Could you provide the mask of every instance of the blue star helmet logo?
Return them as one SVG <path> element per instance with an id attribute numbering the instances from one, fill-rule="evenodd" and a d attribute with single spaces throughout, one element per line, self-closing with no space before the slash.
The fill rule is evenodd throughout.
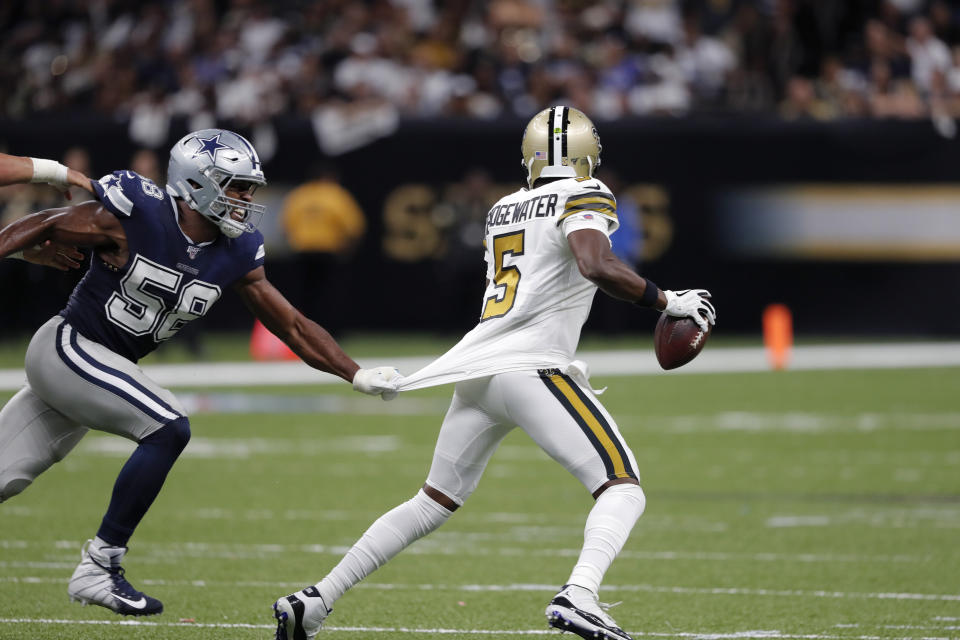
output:
<path id="1" fill-rule="evenodd" d="M 223 149 L 230 149 L 229 145 L 222 144 L 219 139 L 221 134 L 217 133 L 215 136 L 205 139 L 199 137 L 195 139 L 200 143 L 200 147 L 195 151 L 193 157 L 195 158 L 200 155 L 205 153 L 210 157 L 211 162 L 215 163 L 218 150 Z"/>

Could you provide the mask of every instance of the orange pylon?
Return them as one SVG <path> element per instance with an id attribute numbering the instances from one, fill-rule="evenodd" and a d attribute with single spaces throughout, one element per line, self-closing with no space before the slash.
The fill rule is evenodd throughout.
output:
<path id="1" fill-rule="evenodd" d="M 282 341 L 265 327 L 259 320 L 255 320 L 250 341 L 250 355 L 256 361 L 297 360 L 298 356 Z"/>
<path id="2" fill-rule="evenodd" d="M 766 307 L 762 316 L 763 339 L 769 361 L 774 370 L 779 370 L 785 369 L 789 362 L 793 340 L 792 314 L 785 304 L 771 304 Z"/>

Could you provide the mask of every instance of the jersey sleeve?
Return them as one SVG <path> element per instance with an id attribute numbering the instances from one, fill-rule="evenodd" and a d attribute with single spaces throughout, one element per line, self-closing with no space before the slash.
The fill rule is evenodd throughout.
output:
<path id="1" fill-rule="evenodd" d="M 103 177 L 98 181 L 92 183 L 97 199 L 110 211 L 119 218 L 127 218 L 131 216 L 134 208 L 145 204 L 144 200 L 163 201 L 166 196 L 162 189 L 152 181 L 132 171 L 117 171 Z"/>
<path id="2" fill-rule="evenodd" d="M 567 217 L 561 224 L 561 229 L 565 237 L 570 235 L 572 232 L 583 229 L 595 229 L 605 234 L 609 238 L 615 228 L 606 218 L 590 213 L 584 213 Z"/>
<path id="3" fill-rule="evenodd" d="M 563 211 L 558 218 L 557 225 L 562 226 L 564 233 L 568 234 L 574 230 L 573 226 L 580 225 L 576 228 L 597 228 L 605 232 L 609 237 L 619 226 L 616 200 L 612 193 L 601 183 L 595 179 L 589 179 L 584 185 L 575 190 L 567 196 Z"/>
<path id="4" fill-rule="evenodd" d="M 241 276 L 246 274 L 264 265 L 265 259 L 265 246 L 263 237 L 260 231 L 255 230 L 253 233 L 244 233 L 233 241 L 234 245 L 233 254 L 239 265 L 243 265 L 239 271 Z"/>

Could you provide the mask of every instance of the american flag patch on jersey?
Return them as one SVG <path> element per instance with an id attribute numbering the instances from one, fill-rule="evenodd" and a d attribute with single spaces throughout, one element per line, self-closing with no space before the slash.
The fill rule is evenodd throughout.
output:
<path id="1" fill-rule="evenodd" d="M 536 151 L 535 154 L 535 160 L 546 160 L 547 158 L 547 153 L 543 151 Z"/>

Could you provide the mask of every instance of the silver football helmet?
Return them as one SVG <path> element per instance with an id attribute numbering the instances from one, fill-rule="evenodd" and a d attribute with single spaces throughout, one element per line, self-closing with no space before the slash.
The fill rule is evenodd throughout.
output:
<path id="1" fill-rule="evenodd" d="M 570 177 L 591 177 L 600 163 L 601 144 L 596 129 L 590 119 L 578 109 L 558 105 L 544 110 L 535 115 L 526 127 L 521 145 L 522 164 L 527 171 L 528 186 L 532 187 L 537 178 Z"/>
<path id="2" fill-rule="evenodd" d="M 205 129 L 190 133 L 177 142 L 171 150 L 168 168 L 167 188 L 193 208 L 217 225 L 224 235 L 233 238 L 255 230 L 265 210 L 265 205 L 251 203 L 241 199 L 228 197 L 225 192 L 230 186 L 251 192 L 266 183 L 259 158 L 250 142 L 236 133 L 222 129 Z"/>

